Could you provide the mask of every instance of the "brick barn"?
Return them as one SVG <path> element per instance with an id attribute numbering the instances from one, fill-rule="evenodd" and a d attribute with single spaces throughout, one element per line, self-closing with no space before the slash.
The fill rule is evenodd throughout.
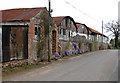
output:
<path id="1" fill-rule="evenodd" d="M 44 30 L 48 29 L 49 18 L 49 14 L 46 8 L 47 7 L 41 7 L 39 8 L 24 8 L 12 9 L 4 10 L 0 11 L 2 14 L 2 18 L 0 18 L 2 27 L 2 62 L 7 62 L 17 60 L 24 60 L 30 63 L 34 63 L 34 62 L 38 61 L 38 57 L 37 52 L 38 51 L 37 46 L 37 42 L 42 40 L 40 39 L 44 37 L 45 37 L 46 41 L 45 45 L 43 49 L 47 50 L 44 52 L 42 52 L 44 56 L 41 57 L 45 60 L 47 60 L 48 56 L 48 36 L 43 34 L 45 33 L 49 33 Z M 38 41 L 38 32 L 40 32 L 39 36 L 40 36 Z M 53 31 L 53 35 L 54 33 L 56 31 Z"/>

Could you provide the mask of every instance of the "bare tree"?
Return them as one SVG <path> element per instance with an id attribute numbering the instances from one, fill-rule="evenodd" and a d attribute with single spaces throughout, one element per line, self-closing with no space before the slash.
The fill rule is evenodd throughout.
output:
<path id="1" fill-rule="evenodd" d="M 118 38 L 120 35 L 120 20 L 116 21 L 112 20 L 114 21 L 109 22 L 105 24 L 104 29 L 106 29 L 107 32 L 112 32 L 112 34 L 109 34 L 115 37 L 115 46 L 117 49 L 118 45 Z"/>

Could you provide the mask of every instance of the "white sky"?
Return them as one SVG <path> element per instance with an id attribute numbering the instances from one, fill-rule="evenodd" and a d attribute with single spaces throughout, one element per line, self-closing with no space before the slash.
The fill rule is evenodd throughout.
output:
<path id="1" fill-rule="evenodd" d="M 101 28 L 102 24 L 102 20 L 103 20 L 105 24 L 106 21 L 115 20 L 118 18 L 118 1 L 120 0 L 51 0 L 52 4 L 51 2 L 51 7 L 53 10 L 52 16 L 70 16 L 77 22 L 83 23 L 92 28 L 99 31 L 100 33 L 102 30 Z M 41 7 L 48 7 L 48 0 L 1 0 L 0 3 L 0 10 L 16 8 L 24 8 Z M 78 10 L 75 9 L 66 3 L 65 1 L 69 2 L 71 4 L 77 8 Z M 90 16 L 91 17 L 89 17 L 78 11 L 79 10 L 85 13 Z M 103 33 L 107 35 L 109 34 Z"/>

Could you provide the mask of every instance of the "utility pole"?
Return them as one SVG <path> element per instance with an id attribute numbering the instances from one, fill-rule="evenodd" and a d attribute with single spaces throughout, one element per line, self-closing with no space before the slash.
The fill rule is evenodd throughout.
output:
<path id="1" fill-rule="evenodd" d="M 102 44 L 103 42 L 103 20 L 102 22 Z"/>
<path id="2" fill-rule="evenodd" d="M 48 0 L 49 4 L 49 53 L 48 58 L 48 62 L 50 62 L 51 52 L 51 0 Z"/>

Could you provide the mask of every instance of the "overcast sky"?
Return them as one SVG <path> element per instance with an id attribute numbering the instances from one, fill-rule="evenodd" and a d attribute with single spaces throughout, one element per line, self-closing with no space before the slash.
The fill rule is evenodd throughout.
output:
<path id="1" fill-rule="evenodd" d="M 103 19 L 104 23 L 111 20 L 117 20 L 118 16 L 118 1 L 120 0 L 51 0 L 52 4 L 51 2 L 51 8 L 53 9 L 52 16 L 70 16 L 77 22 L 83 23 L 92 28 L 99 31 L 99 32 L 103 31 L 101 30 L 102 22 Z M 1 0 L 0 3 L 0 10 L 8 9 L 19 8 L 24 8 L 41 7 L 47 7 L 48 9 L 48 0 Z M 103 33 L 107 35 L 109 34 Z"/>

